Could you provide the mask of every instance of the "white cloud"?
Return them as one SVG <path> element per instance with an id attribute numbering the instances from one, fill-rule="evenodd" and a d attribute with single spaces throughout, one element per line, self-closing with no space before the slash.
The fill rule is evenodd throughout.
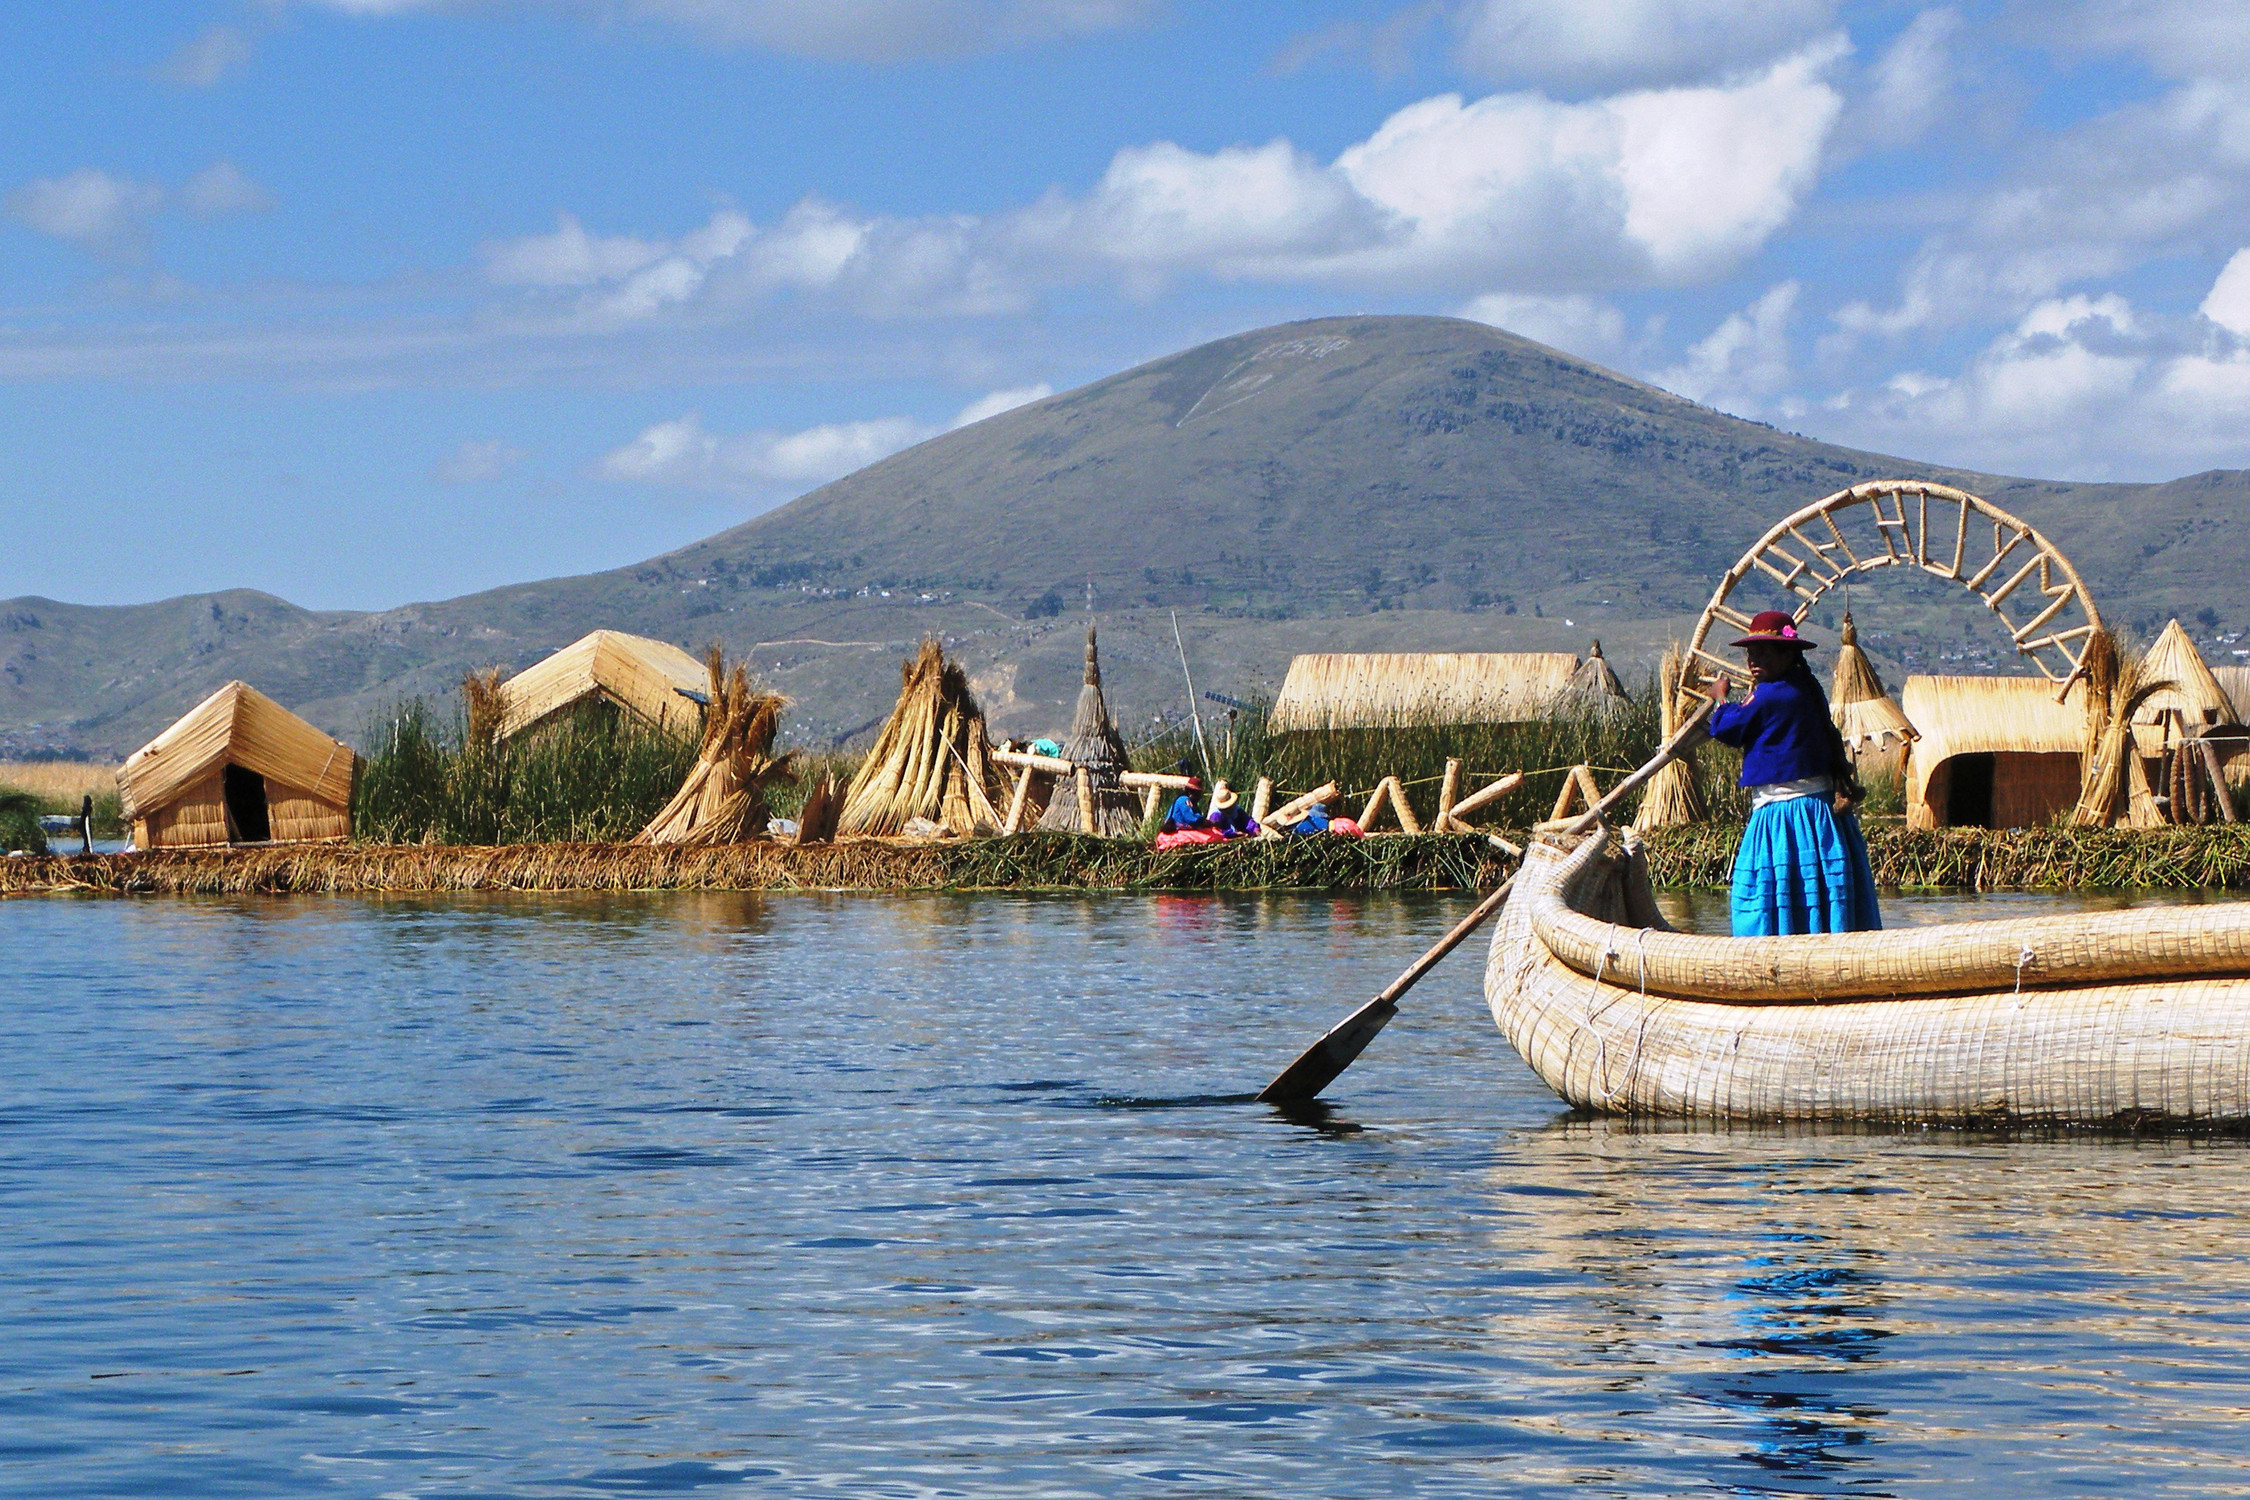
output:
<path id="1" fill-rule="evenodd" d="M 1159 0 L 624 0 L 615 6 L 591 0 L 518 0 L 521 5 L 583 15 L 598 21 L 617 13 L 677 28 L 719 47 L 743 46 L 838 61 L 889 63 L 918 58 L 966 56 L 1011 47 L 1106 32 L 1141 24 L 1156 14 Z M 309 0 L 331 10 L 368 18 L 387 18 L 424 10 L 469 8 L 479 0 Z"/>
<path id="2" fill-rule="evenodd" d="M 193 175 L 183 184 L 179 194 L 179 202 L 187 212 L 202 217 L 216 217 L 231 213 L 263 210 L 271 206 L 270 196 L 229 162 L 221 160 Z"/>
<path id="3" fill-rule="evenodd" d="M 2211 321 L 2237 334 L 2250 336 L 2250 247 L 2235 252 L 2223 267 L 2198 310 Z"/>
<path id="4" fill-rule="evenodd" d="M 210 88 L 249 63 L 253 50 L 249 36 L 235 27 L 215 24 L 207 27 L 152 70 L 157 77 L 187 88 Z"/>
<path id="5" fill-rule="evenodd" d="M 1041 382 L 1033 385 L 997 390 L 971 403 L 958 414 L 951 425 L 956 429 L 977 423 L 1011 410 L 1045 399 L 1054 393 L 1051 385 Z"/>
<path id="6" fill-rule="evenodd" d="M 1594 3 L 1558 4 L 1551 0 L 1473 0 L 1459 12 L 1457 59 L 1472 72 L 1497 81 L 1525 82 L 1575 92 L 1660 85 L 1710 78 L 1763 65 L 1834 26 L 1834 0 L 1598 0 Z"/>
<path id="7" fill-rule="evenodd" d="M 1370 136 L 1325 165 L 1284 140 L 1196 153 L 1169 141 L 1121 149 L 1089 192 L 1060 193 L 995 218 L 866 216 L 810 197 L 764 228 L 729 210 L 680 241 L 593 236 L 566 214 L 554 233 L 486 247 L 487 273 L 497 282 L 575 294 L 576 316 L 618 325 L 688 310 L 723 318 L 782 294 L 820 297 L 874 316 L 977 316 L 1022 311 L 1049 288 L 1110 280 L 1143 297 L 1177 276 L 1345 283 L 1396 290 L 1542 294 L 1693 281 L 1738 265 L 1787 222 L 1812 184 L 1843 99 L 1825 76 L 1847 47 L 1833 38 L 1725 85 L 1641 92 L 1585 104 L 1560 104 L 1535 94 L 1429 98 L 1394 113 Z"/>
<path id="8" fill-rule="evenodd" d="M 433 466 L 430 477 L 438 484 L 450 486 L 489 482 L 502 478 L 522 463 L 528 455 L 524 450 L 499 439 L 465 440 L 449 455 Z"/>
<path id="9" fill-rule="evenodd" d="M 1710 334 L 1689 348 L 1682 363 L 1651 375 L 1652 383 L 1694 400 L 1745 416 L 1757 415 L 1764 399 L 1781 392 L 1791 377 L 1788 324 L 1801 290 L 1800 284 L 1790 280 L 1773 286 L 1748 308 L 1729 316 Z"/>
<path id="10" fill-rule="evenodd" d="M 97 169 L 83 168 L 61 177 L 35 179 L 9 194 L 6 205 L 10 214 L 38 231 L 97 249 L 125 239 L 144 218 L 161 207 L 165 195 L 160 185 L 116 177 Z"/>
<path id="11" fill-rule="evenodd" d="M 630 442 L 603 456 L 594 467 L 600 477 L 617 481 L 737 493 L 768 494 L 791 493 L 838 478 L 944 432 L 974 424 L 1051 395 L 1051 386 L 1040 384 L 992 392 L 967 406 L 948 424 L 931 424 L 901 416 L 820 425 L 791 432 L 767 430 L 721 435 L 705 429 L 697 412 L 649 427 Z"/>
<path id="12" fill-rule="evenodd" d="M 2179 77 L 2210 76 L 2250 68 L 2250 10 L 2233 0 L 2083 0 L 2062 8 L 2043 3 L 2023 6 L 2024 18 L 2043 40 L 2061 40 L 2094 51 L 2122 50 L 2138 54 L 2163 71 Z"/>
<path id="13" fill-rule="evenodd" d="M 1458 315 L 1495 326 L 1584 358 L 1599 360 L 1615 359 L 1623 351 L 1626 340 L 1625 320 L 1619 309 L 1593 298 L 1576 294 L 1549 296 L 1486 293 L 1467 302 Z"/>
<path id="14" fill-rule="evenodd" d="M 1868 97 L 1852 111 L 1859 138 L 1878 145 L 1900 145 L 1918 141 L 1940 122 L 1953 95 L 1955 67 L 1951 48 L 1963 25 L 1959 12 L 1945 8 L 1921 11 L 1870 69 Z"/>

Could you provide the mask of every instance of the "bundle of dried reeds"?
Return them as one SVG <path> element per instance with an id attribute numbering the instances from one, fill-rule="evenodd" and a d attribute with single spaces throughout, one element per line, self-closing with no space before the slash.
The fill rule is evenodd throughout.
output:
<path id="1" fill-rule="evenodd" d="M 983 716 L 970 691 L 962 667 L 947 662 L 935 637 L 925 639 L 917 656 L 903 665 L 901 697 L 853 781 L 838 820 L 839 835 L 881 835 L 901 832 L 910 820 L 921 818 L 961 836 L 997 831 L 1003 819 L 995 807 L 1003 798 L 1003 781 L 993 760 Z"/>
<path id="2" fill-rule="evenodd" d="M 823 773 L 813 782 L 799 811 L 797 842 L 801 845 L 831 842 L 835 837 L 843 800 L 843 792 L 834 773 Z"/>
<path id="3" fill-rule="evenodd" d="M 482 672 L 471 672 L 464 677 L 462 684 L 466 715 L 465 748 L 489 751 L 497 742 L 505 710 L 500 691 L 502 668 L 495 667 Z"/>
<path id="4" fill-rule="evenodd" d="M 1143 819 L 1139 797 L 1121 787 L 1119 776 L 1130 767 L 1127 748 L 1109 713 L 1103 696 L 1095 627 L 1089 624 L 1085 649 L 1084 675 L 1071 729 L 1060 757 L 1079 767 L 1079 775 L 1056 788 L 1037 826 L 1057 832 L 1089 832 L 1112 837 L 1137 836 Z M 1081 802 L 1089 803 L 1094 823 L 1089 828 Z M 1084 778 L 1083 798 L 1076 782 Z"/>
<path id="5" fill-rule="evenodd" d="M 2140 656 L 2123 652 L 2107 629 L 2097 629 L 2089 639 L 2081 662 L 2086 691 L 2087 739 L 2082 762 L 2082 792 L 2070 821 L 2085 826 L 2107 826 L 2122 821 L 2133 827 L 2159 827 L 2164 821 L 2136 750 L 2132 729 L 2133 716 L 2149 699 L 2174 687 L 2170 680 L 2154 677 Z"/>
<path id="6" fill-rule="evenodd" d="M 1869 773 L 1883 767 L 1897 769 L 1905 745 L 1919 736 L 1897 703 L 1888 694 L 1873 665 L 1858 644 L 1855 623 L 1848 611 L 1843 618 L 1829 697 L 1831 713 L 1854 765 Z"/>
<path id="7" fill-rule="evenodd" d="M 773 745 L 785 699 L 769 691 L 753 690 L 742 664 L 727 670 L 720 647 L 712 646 L 706 659 L 710 688 L 699 757 L 678 792 L 632 842 L 702 846 L 740 843 L 764 836 L 771 817 L 766 794 L 769 786 L 795 782 L 793 753 L 774 754 Z"/>
<path id="8" fill-rule="evenodd" d="M 1705 821 L 1709 813 L 1693 751 L 1679 756 L 1661 768 L 1647 786 L 1632 826 L 1639 831 L 1687 826 Z M 1660 664 L 1658 683 L 1662 737 L 1666 742 L 1677 733 L 1689 710 L 1684 709 L 1686 655 L 1679 642 L 1670 644 Z"/>

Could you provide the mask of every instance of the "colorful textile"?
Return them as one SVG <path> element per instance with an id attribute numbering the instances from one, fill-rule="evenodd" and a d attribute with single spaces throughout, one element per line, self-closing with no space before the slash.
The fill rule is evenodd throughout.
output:
<path id="1" fill-rule="evenodd" d="M 1298 822 L 1285 831 L 1291 836 L 1307 835 L 1329 831 L 1331 821 L 1323 803 L 1315 803 Z"/>
<path id="2" fill-rule="evenodd" d="M 1333 834 L 1353 838 L 1365 838 L 1366 834 L 1360 825 L 1353 818 L 1340 816 L 1330 819 L 1328 831 Z"/>
<path id="3" fill-rule="evenodd" d="M 1225 842 L 1227 837 L 1213 829 L 1207 828 L 1186 829 L 1158 834 L 1154 847 L 1162 853 L 1183 848 Z"/>
<path id="4" fill-rule="evenodd" d="M 1210 827 L 1228 838 L 1254 836 L 1260 832 L 1260 826 L 1251 818 L 1246 810 L 1237 805 L 1213 811 L 1209 819 Z"/>
<path id="5" fill-rule="evenodd" d="M 1738 937 L 1881 930 L 1881 919 L 1865 841 L 1852 814 L 1837 814 L 1826 796 L 1812 795 L 1771 802 L 1754 810 L 1747 823 L 1733 871 L 1731 902 L 1732 933 Z"/>
<path id="6" fill-rule="evenodd" d="M 1830 774 L 1833 727 L 1826 704 L 1815 683 L 1810 691 L 1799 681 L 1786 678 L 1760 682 L 1747 704 L 1719 704 L 1708 719 L 1711 738 L 1745 751 L 1740 784 L 1749 787 Z"/>

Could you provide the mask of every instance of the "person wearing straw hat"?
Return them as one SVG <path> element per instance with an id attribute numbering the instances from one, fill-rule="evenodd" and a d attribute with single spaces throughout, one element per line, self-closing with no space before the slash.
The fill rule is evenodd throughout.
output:
<path id="1" fill-rule="evenodd" d="M 1238 796 L 1224 779 L 1215 782 L 1208 817 L 1209 825 L 1226 838 L 1254 836 L 1261 832 L 1260 825 L 1251 819 L 1247 810 L 1240 808 Z"/>
<path id="2" fill-rule="evenodd" d="M 1863 795 L 1807 655 L 1813 648 L 1788 612 L 1772 609 L 1755 614 L 1746 635 L 1732 643 L 1745 651 L 1753 693 L 1742 705 L 1731 702 L 1732 681 L 1722 673 L 1714 682 L 1710 737 L 1743 750 L 1742 782 L 1752 807 L 1732 874 L 1731 915 L 1734 936 L 1754 936 L 1880 930 L 1881 920 L 1866 845 L 1852 810 Z"/>

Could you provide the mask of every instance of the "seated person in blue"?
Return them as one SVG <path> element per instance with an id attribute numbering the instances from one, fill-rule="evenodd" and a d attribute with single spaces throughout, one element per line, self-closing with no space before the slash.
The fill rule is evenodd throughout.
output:
<path id="1" fill-rule="evenodd" d="M 1197 806 L 1192 793 L 1199 789 L 1194 779 L 1190 777 L 1188 789 L 1177 796 L 1171 805 L 1159 830 L 1160 834 L 1171 834 L 1179 831 L 1204 829 L 1211 826 Z"/>
<path id="2" fill-rule="evenodd" d="M 1730 702 L 1732 683 L 1722 674 L 1713 685 L 1718 703 L 1707 724 L 1712 738 L 1744 750 L 1741 784 L 1749 791 L 1751 811 L 1733 870 L 1731 912 L 1734 936 L 1759 936 L 1874 930 L 1882 926 L 1866 846 L 1851 809 L 1862 795 L 1819 682 L 1805 659 L 1813 644 L 1800 636 L 1792 615 L 1771 609 L 1753 616 L 1748 634 L 1732 644 L 1745 649 L 1753 694 L 1743 705 Z"/>
<path id="3" fill-rule="evenodd" d="M 1247 811 L 1239 806 L 1237 794 L 1222 779 L 1215 783 L 1208 819 L 1209 826 L 1228 838 L 1253 836 L 1261 832 L 1260 825 L 1251 819 Z"/>

